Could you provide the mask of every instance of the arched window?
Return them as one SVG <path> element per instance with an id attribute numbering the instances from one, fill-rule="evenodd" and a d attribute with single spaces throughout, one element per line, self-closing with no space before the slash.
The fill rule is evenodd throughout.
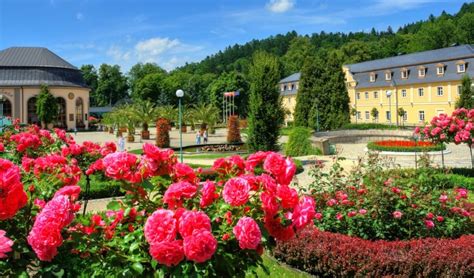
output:
<path id="1" fill-rule="evenodd" d="M 36 112 L 36 97 L 33 97 L 29 99 L 27 103 L 27 122 L 30 124 L 40 124 L 37 113 Z"/>
<path id="2" fill-rule="evenodd" d="M 5 99 L 4 97 L 2 102 L 0 102 L 1 114 L 0 116 L 7 117 L 11 117 L 12 115 L 12 105 L 10 101 L 6 98 Z"/>
<path id="3" fill-rule="evenodd" d="M 81 128 L 85 127 L 84 120 L 84 109 L 83 102 L 82 98 L 77 98 L 76 101 L 76 127 Z"/>
<path id="4" fill-rule="evenodd" d="M 58 113 L 57 124 L 56 122 L 57 127 L 64 128 L 67 126 L 66 119 L 66 100 L 63 98 L 61 97 L 57 97 L 59 98 L 56 98 L 58 106 Z"/>

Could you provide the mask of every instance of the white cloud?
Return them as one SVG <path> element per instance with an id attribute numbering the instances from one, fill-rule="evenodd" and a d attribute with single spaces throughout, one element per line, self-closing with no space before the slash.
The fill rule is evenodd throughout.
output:
<path id="1" fill-rule="evenodd" d="M 76 18 L 77 20 L 81 20 L 85 17 L 84 16 L 81 12 L 77 12 L 79 13 L 76 13 Z"/>
<path id="2" fill-rule="evenodd" d="M 126 62 L 130 60 L 131 56 L 131 53 L 132 52 L 123 50 L 121 47 L 114 45 L 112 45 L 106 52 L 106 54 L 114 59 L 114 61 L 119 62 Z"/>
<path id="3" fill-rule="evenodd" d="M 139 41 L 135 46 L 135 50 L 138 56 L 138 59 L 144 61 L 152 61 L 159 57 L 163 53 L 181 45 L 178 39 L 174 39 L 155 37 L 157 38 L 152 38 L 147 40 Z"/>
<path id="4" fill-rule="evenodd" d="M 294 7 L 295 1 L 293 0 L 270 0 L 267 4 L 266 6 L 269 11 L 276 13 L 282 13 L 286 12 L 292 8 Z"/>

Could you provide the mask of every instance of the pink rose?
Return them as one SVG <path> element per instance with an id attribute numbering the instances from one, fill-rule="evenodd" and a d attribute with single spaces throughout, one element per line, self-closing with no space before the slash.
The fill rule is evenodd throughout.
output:
<path id="1" fill-rule="evenodd" d="M 357 215 L 357 212 L 355 211 L 350 211 L 347 213 L 348 217 L 353 217 Z"/>
<path id="2" fill-rule="evenodd" d="M 433 219 L 434 216 L 433 213 L 429 212 L 428 214 L 427 212 L 426 218 L 429 219 Z"/>
<path id="3" fill-rule="evenodd" d="M 318 212 L 319 213 L 315 213 L 315 219 L 320 220 L 324 217 L 323 216 L 322 214 Z"/>
<path id="4" fill-rule="evenodd" d="M 331 207 L 335 205 L 337 205 L 337 200 L 333 199 L 331 199 L 327 201 L 327 205 Z"/>
<path id="5" fill-rule="evenodd" d="M 173 171 L 174 171 L 173 175 L 175 181 L 186 181 L 191 183 L 195 183 L 197 180 L 196 174 L 192 168 L 186 164 L 182 163 L 175 163 Z"/>
<path id="6" fill-rule="evenodd" d="M 150 254 L 158 263 L 163 264 L 169 267 L 175 266 L 179 264 L 184 258 L 183 244 L 182 240 L 173 240 L 175 241 L 156 243 L 151 245 L 149 250 Z"/>
<path id="7" fill-rule="evenodd" d="M 164 203 L 167 204 L 171 208 L 176 208 L 181 207 L 184 199 L 189 199 L 195 196 L 197 192 L 197 186 L 187 181 L 181 181 L 170 185 L 166 191 L 163 198 Z"/>
<path id="8" fill-rule="evenodd" d="M 220 195 L 216 193 L 216 186 L 214 182 L 210 181 L 207 181 L 203 183 L 200 191 L 201 193 L 200 208 L 204 208 L 212 204 L 214 200 L 218 198 L 219 196 Z"/>
<path id="9" fill-rule="evenodd" d="M 226 202 L 233 206 L 237 206 L 244 205 L 249 200 L 250 185 L 246 179 L 238 177 L 235 177 L 230 179 L 225 183 L 224 188 L 222 194 L 225 202 Z"/>
<path id="10" fill-rule="evenodd" d="M 436 218 L 438 222 L 443 222 L 444 221 L 444 217 L 442 216 L 437 216 Z"/>
<path id="11" fill-rule="evenodd" d="M 315 210 L 315 202 L 313 198 L 306 196 L 304 196 L 295 207 L 291 218 L 293 222 L 293 225 L 298 229 L 302 228 L 311 223 L 314 218 L 316 213 Z"/>
<path id="12" fill-rule="evenodd" d="M 261 241 L 261 232 L 258 225 L 255 220 L 250 217 L 243 217 L 238 221 L 237 225 L 233 228 L 233 232 L 235 236 L 239 242 L 240 249 L 249 249 L 256 250 Z"/>
<path id="13" fill-rule="evenodd" d="M 13 241 L 9 239 L 9 238 L 5 236 L 6 232 L 4 230 L 0 230 L 0 259 L 5 258 L 8 256 L 5 254 L 12 251 Z"/>
<path id="14" fill-rule="evenodd" d="M 403 216 L 403 213 L 397 210 L 398 211 L 394 211 L 392 214 L 394 218 L 399 219 Z"/>
<path id="15" fill-rule="evenodd" d="M 281 204 L 283 208 L 288 209 L 295 207 L 298 203 L 298 194 L 296 190 L 287 186 L 283 185 L 279 185 L 277 191 L 277 197 L 281 200 Z"/>
<path id="16" fill-rule="evenodd" d="M 336 219 L 340 221 L 341 220 L 342 220 L 344 216 L 340 213 L 337 213 L 336 215 Z"/>
<path id="17" fill-rule="evenodd" d="M 425 226 L 429 229 L 435 228 L 434 227 L 435 225 L 433 221 L 431 220 L 426 220 L 425 222 Z"/>
<path id="18" fill-rule="evenodd" d="M 201 211 L 185 211 L 182 215 L 179 220 L 179 232 L 183 238 L 191 236 L 194 230 L 203 229 L 211 232 L 211 225 L 209 217 L 205 213 Z"/>
<path id="19" fill-rule="evenodd" d="M 206 261 L 210 259 L 216 251 L 217 247 L 217 241 L 214 237 L 211 232 L 205 229 L 197 229 L 199 230 L 194 230 L 192 235 L 184 238 L 183 246 L 185 255 L 187 259 L 193 261 L 197 263 L 201 263 Z"/>
<path id="20" fill-rule="evenodd" d="M 444 194 L 443 194 L 439 197 L 439 201 L 442 203 L 446 203 L 448 199 L 448 196 Z"/>
<path id="21" fill-rule="evenodd" d="M 293 161 L 289 158 L 285 159 L 284 157 L 277 153 L 270 153 L 266 158 L 264 164 L 264 170 L 269 173 L 273 175 L 273 176 L 279 184 L 285 185 L 289 185 L 296 171 L 296 166 Z"/>
<path id="22" fill-rule="evenodd" d="M 14 164 L 10 161 L 5 159 L 0 158 L 0 220 L 4 220 L 8 219 L 13 218 L 18 211 L 19 210 L 26 205 L 28 198 L 21 182 L 20 170 L 19 167 Z"/>
<path id="23" fill-rule="evenodd" d="M 359 214 L 364 215 L 368 212 L 367 211 L 366 209 L 360 209 L 359 212 Z"/>
<path id="24" fill-rule="evenodd" d="M 164 242 L 169 242 L 175 240 L 177 233 L 177 220 L 175 219 L 173 211 L 162 209 L 158 209 L 148 218 L 145 224 L 144 229 L 145 238 L 149 244 L 154 244 Z"/>

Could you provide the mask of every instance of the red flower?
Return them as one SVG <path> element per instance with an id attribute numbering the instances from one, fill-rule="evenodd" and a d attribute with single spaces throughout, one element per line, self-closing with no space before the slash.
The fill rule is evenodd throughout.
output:
<path id="1" fill-rule="evenodd" d="M 21 182 L 20 171 L 19 167 L 15 165 L 11 162 L 7 160 L 0 158 L 0 220 L 5 220 L 14 217 L 18 210 L 25 206 L 27 202 L 27 197 L 26 193 L 23 188 L 23 184 Z"/>
<path id="2" fill-rule="evenodd" d="M 394 218 L 399 219 L 403 216 L 403 213 L 399 211 L 394 211 L 392 214 Z"/>
<path id="3" fill-rule="evenodd" d="M 259 165 L 260 164 L 262 164 L 270 152 L 267 152 L 259 151 L 250 155 L 249 156 L 245 162 L 245 169 L 250 172 L 253 172 L 255 167 Z"/>
<path id="4" fill-rule="evenodd" d="M 201 263 L 206 261 L 210 259 L 216 251 L 217 247 L 217 241 L 214 237 L 211 232 L 205 229 L 197 229 L 199 230 L 194 230 L 192 235 L 184 238 L 183 246 L 185 255 L 187 259 L 193 261 L 197 263 Z"/>
<path id="5" fill-rule="evenodd" d="M 280 218 L 276 218 L 272 216 L 268 215 L 265 215 L 264 225 L 270 235 L 278 240 L 285 241 L 291 239 L 294 235 L 295 233 L 293 229 L 292 225 L 287 226 L 283 226 Z"/>
<path id="6" fill-rule="evenodd" d="M 315 202 L 312 197 L 304 196 L 300 201 L 296 207 L 294 208 L 292 216 L 293 225 L 298 229 L 300 229 L 311 223 L 315 216 Z"/>
<path id="7" fill-rule="evenodd" d="M 234 177 L 236 178 L 229 179 L 224 186 L 222 194 L 225 202 L 226 202 L 233 206 L 238 206 L 243 205 L 249 200 L 250 185 L 246 179 L 238 177 Z"/>
<path id="8" fill-rule="evenodd" d="M 277 153 L 270 153 L 266 158 L 264 164 L 264 170 L 269 173 L 273 175 L 278 183 L 284 185 L 289 185 L 296 171 L 296 166 L 293 161 L 289 158 L 285 159 L 284 157 Z"/>
<path id="9" fill-rule="evenodd" d="M 156 243 L 151 245 L 149 251 L 151 255 L 158 263 L 163 264 L 169 267 L 175 266 L 179 264 L 184 258 L 183 244 L 182 240 L 173 240 L 175 241 Z"/>
<path id="10" fill-rule="evenodd" d="M 186 181 L 181 181 L 170 185 L 170 186 L 166 191 L 163 198 L 164 203 L 167 204 L 171 208 L 176 208 L 181 207 L 184 199 L 189 199 L 195 196 L 197 192 L 197 186 Z"/>
<path id="11" fill-rule="evenodd" d="M 435 228 L 434 227 L 435 225 L 433 221 L 431 220 L 426 220 L 425 222 L 425 226 L 429 229 Z"/>
<path id="12" fill-rule="evenodd" d="M 280 197 L 282 207 L 286 209 L 294 208 L 298 203 L 298 194 L 296 190 L 287 186 L 283 185 L 279 185 L 277 191 L 277 195 L 279 199 Z"/>
<path id="13" fill-rule="evenodd" d="M 205 213 L 201 211 L 185 211 L 182 215 L 179 220 L 179 232 L 183 238 L 187 237 L 192 235 L 194 230 L 203 229 L 211 232 L 211 225 L 209 217 Z"/>
<path id="14" fill-rule="evenodd" d="M 251 249 L 255 250 L 261 241 L 261 232 L 258 225 L 253 218 L 249 217 L 243 217 L 238 221 L 237 225 L 233 228 L 233 232 L 239 242 L 240 249 Z"/>
<path id="15" fill-rule="evenodd" d="M 5 258 L 8 256 L 5 254 L 12 251 L 13 241 L 9 239 L 9 238 L 5 236 L 6 232 L 4 230 L 0 230 L 0 259 Z"/>
<path id="16" fill-rule="evenodd" d="M 218 198 L 219 196 L 216 192 L 216 187 L 214 182 L 210 181 L 207 181 L 202 184 L 202 187 L 200 191 L 201 193 L 201 197 L 200 204 L 201 208 L 204 208 L 212 204 L 214 200 Z"/>
<path id="17" fill-rule="evenodd" d="M 173 176 L 175 181 L 186 181 L 191 183 L 195 183 L 197 180 L 196 174 L 192 168 L 186 164 L 182 163 L 176 163 L 174 166 L 173 172 Z"/>
<path id="18" fill-rule="evenodd" d="M 167 242 L 175 240 L 177 232 L 177 221 L 174 217 L 174 213 L 172 211 L 163 209 L 158 209 L 148 218 L 146 222 L 144 227 L 144 231 L 145 237 L 148 243 L 153 244 L 163 242 Z"/>
<path id="19" fill-rule="evenodd" d="M 105 171 L 105 175 L 111 178 L 118 180 L 124 180 L 129 181 L 133 183 L 138 182 L 134 173 L 138 164 L 138 159 L 136 155 L 125 152 L 117 152 L 109 154 L 103 158 L 102 163 L 104 167 Z"/>

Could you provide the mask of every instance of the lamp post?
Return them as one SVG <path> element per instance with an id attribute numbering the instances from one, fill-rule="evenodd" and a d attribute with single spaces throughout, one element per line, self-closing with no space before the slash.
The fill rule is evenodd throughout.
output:
<path id="1" fill-rule="evenodd" d="M 3 129 L 4 123 L 3 108 L 3 104 L 4 98 L 3 94 L 0 94 L 0 131 L 4 130 Z"/>
<path id="2" fill-rule="evenodd" d="M 391 115 L 391 98 L 392 92 L 391 90 L 387 90 L 386 93 L 387 98 L 388 96 L 389 102 L 389 121 L 390 125 L 392 124 Z"/>
<path id="3" fill-rule="evenodd" d="M 180 147 L 180 162 L 183 163 L 183 159 L 182 140 L 182 114 L 181 99 L 184 95 L 184 91 L 180 89 L 179 88 L 176 92 L 176 96 L 178 97 L 179 103 L 179 131 L 180 137 L 179 141 Z"/>

